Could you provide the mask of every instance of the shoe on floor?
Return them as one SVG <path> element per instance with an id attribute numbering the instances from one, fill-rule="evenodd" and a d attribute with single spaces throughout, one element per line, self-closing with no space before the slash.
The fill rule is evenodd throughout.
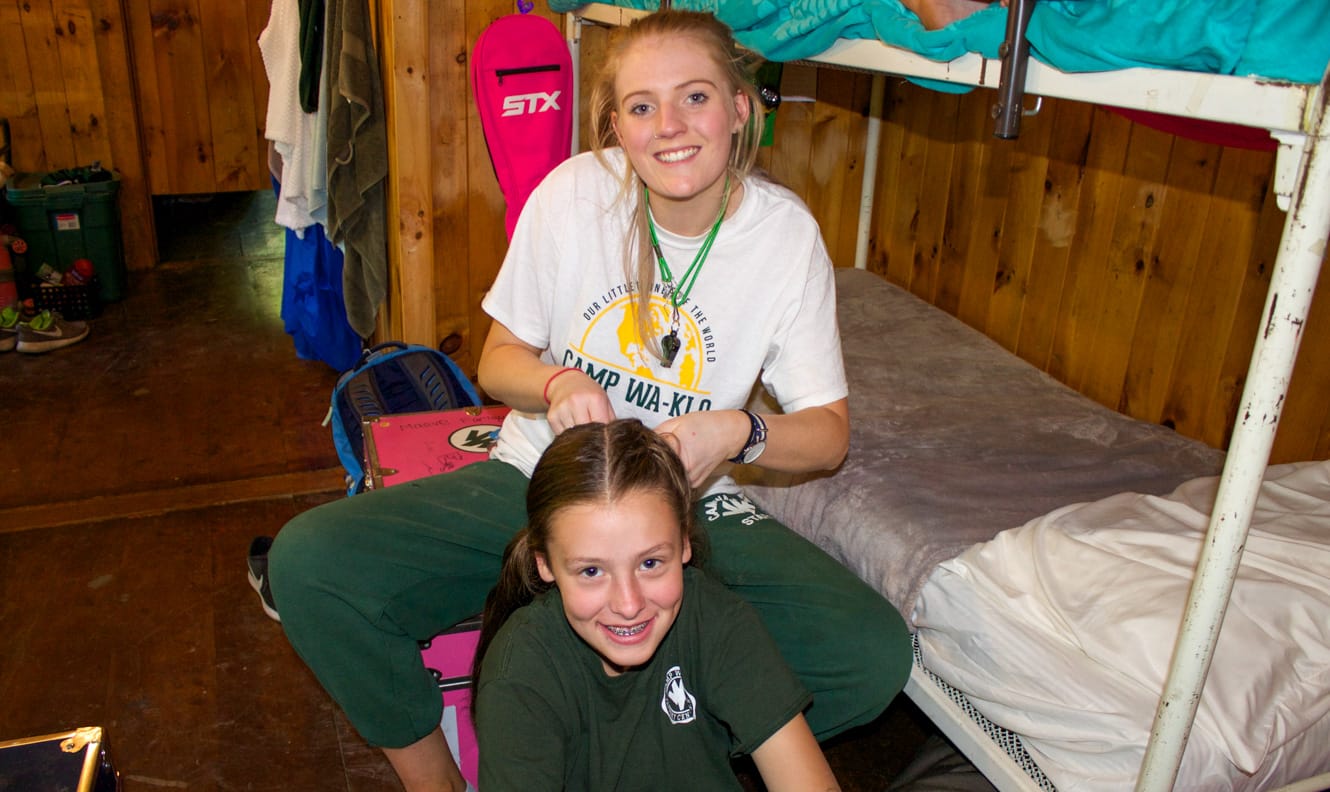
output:
<path id="1" fill-rule="evenodd" d="M 17 344 L 20 319 L 21 314 L 17 305 L 12 305 L 0 310 L 0 352 L 7 352 L 15 349 Z"/>
<path id="2" fill-rule="evenodd" d="M 273 600 L 268 575 L 268 553 L 273 541 L 272 537 L 264 536 L 258 536 L 253 539 L 249 548 L 247 563 L 249 584 L 258 593 L 264 613 L 274 620 L 280 622 L 280 617 Z"/>
<path id="3" fill-rule="evenodd" d="M 89 332 L 89 327 L 85 322 L 64 320 L 58 312 L 46 310 L 19 322 L 16 347 L 19 353 L 41 354 L 72 345 L 86 338 Z"/>

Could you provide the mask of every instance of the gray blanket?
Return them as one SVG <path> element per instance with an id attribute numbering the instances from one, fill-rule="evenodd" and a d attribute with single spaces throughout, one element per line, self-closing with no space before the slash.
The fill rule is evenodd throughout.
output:
<path id="1" fill-rule="evenodd" d="M 837 272 L 839 322 L 850 385 L 851 447 L 847 461 L 833 474 L 794 476 L 766 473 L 742 482 L 751 497 L 774 516 L 827 551 L 877 589 L 909 619 L 916 595 L 935 566 L 972 545 L 1059 507 L 1127 491 L 1164 495 L 1186 479 L 1219 473 L 1223 453 L 1160 426 L 1134 420 L 1102 406 L 1064 386 L 953 317 L 868 272 L 844 269 Z"/>

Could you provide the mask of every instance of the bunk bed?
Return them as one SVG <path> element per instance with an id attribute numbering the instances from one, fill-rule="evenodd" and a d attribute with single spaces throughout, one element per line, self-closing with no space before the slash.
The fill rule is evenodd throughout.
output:
<path id="1" fill-rule="evenodd" d="M 1055 789 L 1039 761 L 1059 765 L 1058 746 L 1033 725 L 1032 715 L 1053 723 L 1053 741 L 1107 716 L 1110 726 L 1082 734 L 1092 756 L 1136 739 L 1108 698 L 1089 688 L 1063 700 L 1045 688 L 1019 700 L 1001 698 L 1014 672 L 1074 682 L 1087 655 L 1085 627 L 1048 603 L 1031 605 L 1041 587 L 1071 590 L 1094 572 L 1038 559 L 1034 551 L 1069 545 L 1073 555 L 1141 561 L 1150 554 L 1141 545 L 1168 536 L 1157 556 L 1171 563 L 1176 610 L 1161 617 L 1177 635 L 1173 651 L 1139 652 L 1144 668 L 1120 668 L 1111 685 L 1152 684 L 1153 723 L 1124 756 L 1140 765 L 1106 783 L 1108 788 L 1288 788 L 1312 790 L 1330 787 L 1330 679 L 1326 679 L 1326 545 L 1330 543 L 1326 463 L 1269 467 L 1270 451 L 1330 230 L 1330 125 L 1325 4 L 1256 3 L 1239 46 L 1214 55 L 1206 37 L 1201 60 L 1151 59 L 1149 36 L 1143 53 L 1092 53 L 1100 62 L 1059 63 L 1056 41 L 1072 38 L 1066 26 L 1113 7 L 1141 15 L 1131 3 L 1012 0 L 1010 11 L 995 6 L 940 32 L 925 32 L 890 0 L 838 3 L 839 16 L 818 20 L 798 15 L 823 4 L 718 2 L 683 5 L 713 10 L 735 28 L 741 42 L 768 55 L 872 72 L 875 78 L 865 170 L 873 172 L 882 75 L 901 76 L 941 88 L 996 87 L 995 136 L 1017 135 L 1026 93 L 1268 129 L 1279 143 L 1274 187 L 1287 217 L 1229 449 L 1223 453 L 1105 409 L 1065 388 L 948 316 L 863 271 L 874 180 L 865 178 L 856 269 L 838 271 L 840 315 L 854 417 L 851 457 L 833 476 L 761 476 L 748 489 L 764 507 L 852 568 L 896 605 L 916 628 L 916 664 L 905 692 L 1000 789 Z M 1221 632 L 1231 600 L 1236 622 L 1259 624 L 1251 603 L 1269 600 L 1273 597 L 1299 619 L 1266 630 L 1244 665 Z M 569 43 L 576 48 L 582 23 L 622 25 L 644 10 L 601 4 L 552 3 L 553 10 L 569 12 Z M 1273 30 L 1297 15 L 1311 15 L 1311 47 L 1275 43 Z M 1042 620 L 1063 631 L 994 641 L 997 620 L 1013 612 L 1016 629 Z M 1129 594 L 1166 592 L 1120 571 L 1104 574 Z M 1101 766 L 1080 776 L 1057 770 L 1068 786 L 1091 788 L 1109 772 Z M 1135 629 L 1141 600 L 1126 599 L 1113 612 Z M 1113 534 L 1125 544 L 1090 547 L 1087 537 Z M 1069 656 L 1040 653 L 1058 642 L 1076 644 Z M 1292 561 L 1280 579 L 1269 567 L 1272 556 Z M 1195 4 L 1212 14 L 1244 4 Z M 1274 666 L 1297 672 L 1271 680 Z"/>

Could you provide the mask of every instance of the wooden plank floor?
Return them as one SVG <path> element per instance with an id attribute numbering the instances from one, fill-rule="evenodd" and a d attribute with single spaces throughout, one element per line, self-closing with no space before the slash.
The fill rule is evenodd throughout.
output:
<path id="1" fill-rule="evenodd" d="M 0 479 L 0 741 L 51 733 L 83 725 L 103 726 L 127 792 L 154 790 L 400 790 L 382 754 L 362 741 L 288 646 L 279 625 L 265 617 L 245 579 L 244 555 L 253 535 L 275 534 L 290 517 L 316 504 L 341 497 L 341 469 L 322 421 L 336 373 L 323 364 L 298 359 L 280 321 L 281 239 L 271 226 L 271 196 L 223 195 L 206 204 L 168 204 L 157 217 L 165 265 L 150 273 L 132 273 L 128 296 L 95 321 L 86 342 L 42 356 L 0 354 L 0 428 L 7 441 Z M 931 731 L 903 696 L 879 721 L 829 743 L 827 752 L 846 790 L 884 790 Z"/>

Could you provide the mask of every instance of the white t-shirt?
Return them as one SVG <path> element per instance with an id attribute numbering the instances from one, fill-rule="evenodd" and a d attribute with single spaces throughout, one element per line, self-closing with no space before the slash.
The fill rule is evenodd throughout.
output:
<path id="1" fill-rule="evenodd" d="M 739 208 L 724 222 L 680 312 L 680 352 L 668 369 L 639 342 L 633 307 L 636 285 L 625 276 L 625 240 L 636 237 L 631 226 L 631 201 L 620 200 L 620 178 L 587 152 L 562 162 L 532 193 L 517 223 L 505 261 L 482 308 L 528 345 L 545 350 L 541 359 L 557 365 L 577 367 L 602 384 L 619 418 L 636 417 L 649 427 L 690 411 L 738 409 L 747 403 L 758 376 L 785 412 L 836 402 L 848 393 L 837 327 L 832 266 L 814 218 L 794 193 L 761 178 L 748 178 Z M 553 436 L 544 414 L 511 411 L 500 432 L 493 457 L 516 465 L 528 475 Z M 706 236 L 684 238 L 658 227 L 659 242 L 676 283 L 681 280 Z M 651 309 L 658 334 L 669 333 L 672 306 L 662 293 L 659 272 Z M 603 152 L 614 169 L 623 167 L 621 150 Z M 708 492 L 737 490 L 727 477 L 714 483 Z"/>

